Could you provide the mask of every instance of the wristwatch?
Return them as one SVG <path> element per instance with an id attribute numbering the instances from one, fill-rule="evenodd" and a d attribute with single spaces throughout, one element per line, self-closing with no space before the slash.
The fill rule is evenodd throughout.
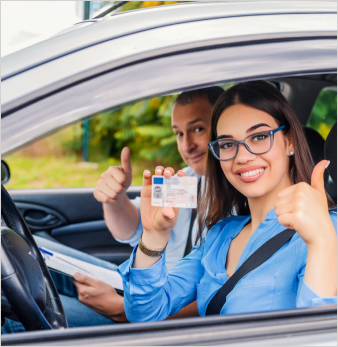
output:
<path id="1" fill-rule="evenodd" d="M 143 230 L 139 241 L 139 248 L 142 252 L 148 256 L 153 257 L 158 257 L 162 256 L 166 249 L 167 245 L 161 250 L 157 251 L 158 250 L 154 250 L 148 249 L 142 242 L 142 240 Z"/>

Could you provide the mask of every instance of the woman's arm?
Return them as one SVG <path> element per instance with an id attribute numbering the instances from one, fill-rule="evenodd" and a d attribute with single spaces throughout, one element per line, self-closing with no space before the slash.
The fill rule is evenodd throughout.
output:
<path id="1" fill-rule="evenodd" d="M 337 226 L 333 224 L 329 214 L 324 185 L 323 175 L 328 162 L 325 159 L 316 165 L 312 174 L 311 181 L 311 186 L 305 183 L 296 184 L 279 193 L 278 197 L 279 199 L 276 205 L 276 213 L 281 224 L 289 228 L 295 229 L 299 235 L 307 245 L 308 250 L 306 267 L 304 276 L 304 280 L 314 293 L 322 297 L 331 297 L 337 295 L 337 243 L 336 230 Z"/>
<path id="2" fill-rule="evenodd" d="M 156 321 L 165 319 L 170 316 L 175 314 L 184 307 L 196 300 L 196 286 L 202 277 L 204 272 L 201 264 L 201 260 L 203 255 L 204 245 L 200 247 L 195 247 L 189 255 L 182 259 L 168 272 L 165 263 L 165 253 L 158 261 L 158 262 L 149 268 L 144 269 L 140 269 L 132 267 L 135 258 L 136 248 L 129 260 L 121 265 L 118 270 L 123 280 L 124 286 L 124 304 L 126 315 L 129 321 L 134 322 Z"/>
<path id="3" fill-rule="evenodd" d="M 307 261 L 304 280 L 312 290 L 321 296 L 326 297 L 337 296 L 337 239 L 335 229 L 330 219 L 328 225 L 323 225 L 323 229 L 327 229 L 327 235 L 318 241 L 317 243 L 309 244 L 308 249 Z"/>
<path id="4" fill-rule="evenodd" d="M 165 253 L 160 257 L 151 257 L 142 252 L 139 247 L 136 247 L 129 261 L 120 266 L 119 271 L 124 281 L 125 297 L 125 308 L 127 317 L 131 322 L 161 320 L 176 313 L 182 308 L 196 299 L 196 286 L 203 274 L 201 262 L 203 247 L 197 248 L 187 257 L 183 259 L 168 273 L 165 263 Z M 161 250 L 165 248 L 172 230 L 176 222 L 178 212 L 178 208 L 151 206 L 152 181 L 151 172 L 146 170 L 143 177 L 140 208 L 143 227 L 142 244 L 150 250 Z M 170 168 L 157 167 L 154 173 L 168 177 L 174 175 L 174 170 Z M 178 176 L 185 176 L 184 172 L 178 172 Z"/>
<path id="5" fill-rule="evenodd" d="M 152 178 L 150 170 L 145 170 L 143 176 L 143 182 L 141 192 L 141 199 L 140 206 L 141 218 L 143 226 L 142 242 L 144 246 L 150 250 L 161 250 L 165 248 L 169 239 L 171 232 L 177 221 L 178 208 L 166 207 L 156 207 L 151 205 L 152 183 Z M 134 268 L 148 268 L 155 264 L 161 257 L 151 257 L 142 252 L 138 247 L 137 250 L 133 265 Z M 170 177 L 174 175 L 174 170 L 170 167 L 165 169 L 161 166 L 157 166 L 155 170 L 156 175 L 163 175 L 166 177 Z M 178 176 L 186 176 L 183 171 L 178 172 Z"/>
<path id="6" fill-rule="evenodd" d="M 337 298 L 334 285 L 332 290 L 332 277 L 333 268 L 337 267 L 335 263 L 337 255 L 328 248 L 322 253 L 314 248 L 308 247 L 307 258 L 298 276 L 299 282 L 296 304 L 296 306 L 300 308 L 304 307 L 319 306 L 337 304 Z M 337 224 L 337 212 L 330 212 L 332 224 L 336 230 Z M 336 241 L 334 241 L 333 248 L 336 248 Z"/>

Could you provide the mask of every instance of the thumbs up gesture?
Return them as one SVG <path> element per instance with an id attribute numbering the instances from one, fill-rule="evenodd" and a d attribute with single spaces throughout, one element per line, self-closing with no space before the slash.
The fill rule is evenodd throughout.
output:
<path id="1" fill-rule="evenodd" d="M 121 153 L 121 166 L 110 166 L 108 170 L 102 174 L 95 188 L 93 193 L 95 198 L 100 202 L 110 204 L 115 204 L 119 201 L 123 200 L 126 196 L 126 191 L 131 184 L 132 178 L 132 171 L 130 155 L 130 151 L 128 147 L 124 147 Z"/>
<path id="2" fill-rule="evenodd" d="M 311 185 L 304 182 L 299 183 L 285 189 L 278 194 L 278 199 L 275 205 L 279 223 L 288 228 L 296 230 L 299 235 L 307 245 L 318 243 L 325 238 L 326 234 L 334 232 L 333 224 L 329 215 L 327 199 L 324 186 L 324 172 L 329 163 L 326 159 L 316 164 L 311 177 Z"/>

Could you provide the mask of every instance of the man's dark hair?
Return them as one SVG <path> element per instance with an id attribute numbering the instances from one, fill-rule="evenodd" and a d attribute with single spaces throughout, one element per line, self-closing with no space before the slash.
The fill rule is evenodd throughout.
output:
<path id="1" fill-rule="evenodd" d="M 175 101 L 176 104 L 183 106 L 189 104 L 191 104 L 196 97 L 207 97 L 208 100 L 212 107 L 213 106 L 214 106 L 218 98 L 224 91 L 221 87 L 217 86 L 213 86 L 213 87 L 198 89 L 184 92 L 179 95 Z"/>

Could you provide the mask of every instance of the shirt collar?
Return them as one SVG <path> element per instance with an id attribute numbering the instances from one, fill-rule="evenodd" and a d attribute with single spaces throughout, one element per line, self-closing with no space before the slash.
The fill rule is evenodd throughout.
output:
<path id="1" fill-rule="evenodd" d="M 276 210 L 277 209 L 272 209 L 274 210 L 269 211 L 266 216 L 266 220 L 274 220 L 278 219 L 278 217 L 275 212 Z"/>

